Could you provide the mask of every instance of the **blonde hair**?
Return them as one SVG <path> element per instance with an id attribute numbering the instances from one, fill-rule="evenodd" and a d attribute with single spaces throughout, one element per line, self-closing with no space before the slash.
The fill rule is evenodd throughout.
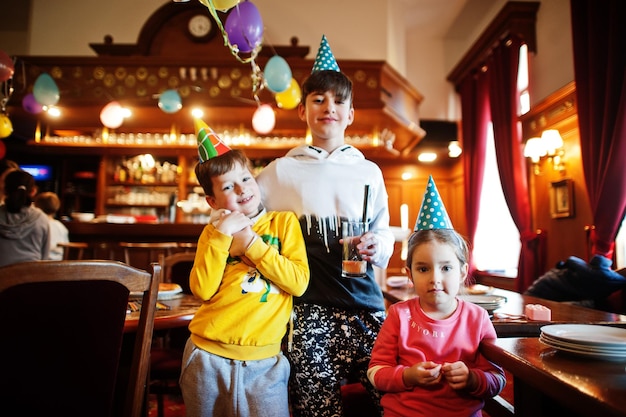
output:
<path id="1" fill-rule="evenodd" d="M 36 196 L 34 202 L 35 206 L 41 209 L 45 213 L 49 215 L 56 214 L 60 208 L 60 200 L 57 195 L 53 192 L 42 192 Z"/>

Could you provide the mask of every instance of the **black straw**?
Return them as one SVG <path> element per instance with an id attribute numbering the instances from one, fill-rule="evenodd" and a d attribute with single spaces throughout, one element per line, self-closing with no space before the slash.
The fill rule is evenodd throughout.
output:
<path id="1" fill-rule="evenodd" d="M 367 223 L 367 214 L 369 197 L 370 185 L 366 183 L 364 191 L 363 212 L 362 219 L 363 223 Z"/>

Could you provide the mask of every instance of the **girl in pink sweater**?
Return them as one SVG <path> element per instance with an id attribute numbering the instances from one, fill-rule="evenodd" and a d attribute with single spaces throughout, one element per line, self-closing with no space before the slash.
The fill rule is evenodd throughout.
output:
<path id="1" fill-rule="evenodd" d="M 439 229 L 415 230 L 409 241 L 407 264 L 408 275 L 413 282 L 418 297 L 391 305 L 373 349 L 368 371 L 368 377 L 374 386 L 383 394 L 381 402 L 385 417 L 400 416 L 481 416 L 485 398 L 490 398 L 500 393 L 506 382 L 503 370 L 483 357 L 479 351 L 479 345 L 483 340 L 496 338 L 496 333 L 486 310 L 456 297 L 468 274 L 468 246 L 464 238 L 451 228 Z"/>

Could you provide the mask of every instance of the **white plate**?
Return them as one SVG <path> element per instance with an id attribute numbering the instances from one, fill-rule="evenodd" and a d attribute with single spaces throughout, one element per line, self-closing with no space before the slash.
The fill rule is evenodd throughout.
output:
<path id="1" fill-rule="evenodd" d="M 540 337 L 539 339 L 541 343 L 558 350 L 561 351 L 580 356 L 597 359 L 609 361 L 626 361 L 626 352 L 616 353 L 605 353 L 592 351 L 582 350 L 574 348 L 567 347 L 554 343 L 547 339 Z"/>
<path id="2" fill-rule="evenodd" d="M 566 341 L 571 343 L 582 344 L 604 347 L 622 347 L 626 348 L 626 329 L 599 325 L 573 324 L 562 324 L 558 325 L 549 325 L 541 327 L 541 331 L 554 339 Z"/>
<path id="3" fill-rule="evenodd" d="M 159 289 L 157 299 L 160 300 L 166 300 L 171 299 L 175 297 L 183 291 L 182 287 L 180 285 L 171 283 L 159 283 Z M 135 298 L 140 298 L 144 295 L 140 292 L 131 292 L 130 297 Z"/>
<path id="4" fill-rule="evenodd" d="M 406 276 L 392 276 L 387 278 L 386 282 L 388 287 L 397 288 L 405 287 L 411 284 L 411 279 Z"/>
<path id="5" fill-rule="evenodd" d="M 495 288 L 491 286 L 487 286 L 480 284 L 475 284 L 464 288 L 465 293 L 471 295 L 487 295 L 492 293 L 494 289 Z"/>
<path id="6" fill-rule="evenodd" d="M 495 310 L 505 304 L 507 300 L 506 297 L 493 295 L 478 295 L 466 294 L 462 294 L 457 297 L 464 300 L 480 306 L 491 312 L 491 311 Z"/>
<path id="7" fill-rule="evenodd" d="M 613 348 L 583 344 L 568 342 L 561 340 L 553 338 L 547 334 L 542 332 L 540 336 L 541 339 L 554 345 L 562 346 L 562 347 L 570 349 L 574 349 L 580 351 L 593 352 L 607 354 L 626 354 L 626 348 Z"/>

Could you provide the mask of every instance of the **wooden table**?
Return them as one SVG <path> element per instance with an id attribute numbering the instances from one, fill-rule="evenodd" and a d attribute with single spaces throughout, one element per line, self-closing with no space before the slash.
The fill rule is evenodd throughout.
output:
<path id="1" fill-rule="evenodd" d="M 169 310 L 159 309 L 156 312 L 154 324 L 154 330 L 160 330 L 169 329 L 187 326 L 202 303 L 199 299 L 192 295 L 183 294 L 173 299 L 167 300 L 160 300 L 157 302 L 170 308 Z M 139 318 L 139 312 L 132 312 L 127 314 L 124 328 L 125 332 L 131 332 L 136 330 Z"/>
<path id="2" fill-rule="evenodd" d="M 512 291 L 496 289 L 491 294 L 503 296 L 507 299 L 505 305 L 494 311 L 492 321 L 499 337 L 508 337 L 539 336 L 541 327 L 547 324 L 572 323 L 581 324 L 602 324 L 622 327 L 626 327 L 626 316 L 588 308 L 565 302 L 557 302 L 520 294 Z M 524 314 L 524 307 L 528 304 L 541 304 L 551 309 L 551 322 L 529 320 L 524 317 L 516 318 Z M 385 298 L 390 302 L 395 302 L 405 300 L 415 296 L 412 286 L 405 288 L 388 288 L 383 290 Z"/>
<path id="3" fill-rule="evenodd" d="M 541 343 L 537 337 L 527 338 L 502 338 L 492 342 L 483 342 L 481 349 L 486 358 L 500 365 L 513 376 L 513 383 L 515 416 L 539 417 L 544 416 L 596 416 L 609 417 L 626 416 L 626 363 L 595 360 L 566 354 Z"/>

